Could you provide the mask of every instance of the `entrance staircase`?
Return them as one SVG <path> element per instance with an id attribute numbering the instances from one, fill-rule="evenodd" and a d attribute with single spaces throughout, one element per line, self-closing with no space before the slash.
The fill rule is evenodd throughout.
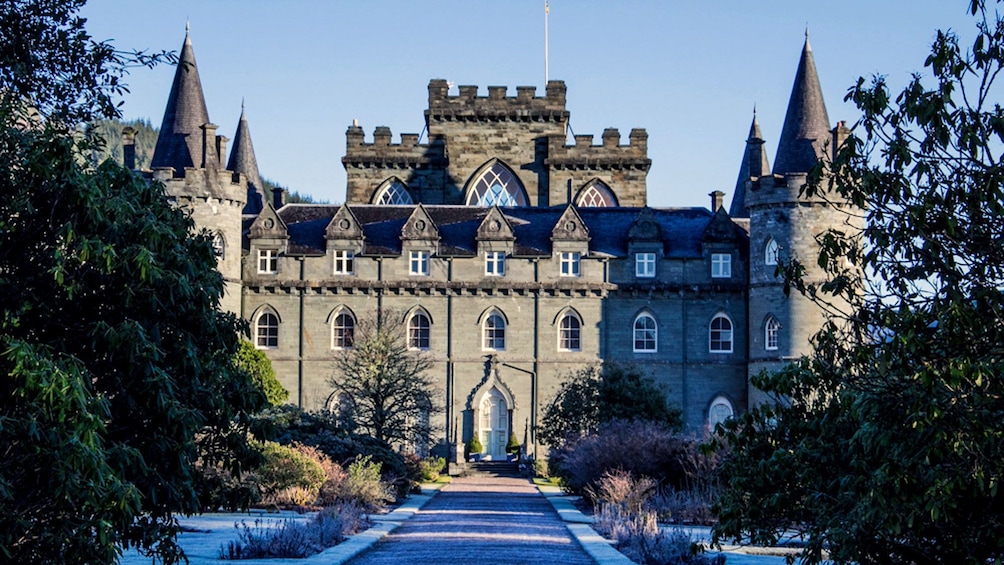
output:
<path id="1" fill-rule="evenodd" d="M 465 475 L 470 476 L 503 477 L 515 478 L 521 477 L 518 462 L 500 461 L 480 461 L 478 462 L 468 463 Z"/>

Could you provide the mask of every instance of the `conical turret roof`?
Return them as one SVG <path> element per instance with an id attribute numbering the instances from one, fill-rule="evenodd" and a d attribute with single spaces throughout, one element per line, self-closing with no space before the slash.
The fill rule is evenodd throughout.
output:
<path id="1" fill-rule="evenodd" d="M 829 136 L 829 121 L 807 33 L 790 98 L 775 161 L 774 174 L 807 173 L 817 162 L 822 153 L 825 142 Z"/>
<path id="2" fill-rule="evenodd" d="M 190 38 L 187 30 L 160 130 L 150 167 L 174 167 L 176 171 L 181 171 L 186 167 L 197 167 L 202 165 L 203 135 L 201 126 L 210 123 L 207 108 Z M 218 162 L 215 153 L 215 143 L 209 143 L 207 149 L 210 153 L 206 160 L 210 163 Z"/>
<path id="3" fill-rule="evenodd" d="M 244 214 L 256 214 L 261 211 L 263 202 L 267 200 L 260 177 L 248 123 L 243 102 L 242 103 L 242 110 L 228 163 L 227 169 L 233 172 L 242 174 L 247 178 L 248 192 L 248 200 L 243 210 Z"/>
<path id="4" fill-rule="evenodd" d="M 734 218 L 745 218 L 749 217 L 746 205 L 746 183 L 752 177 L 759 177 L 771 171 L 766 152 L 763 147 L 764 142 L 755 109 L 748 136 L 747 141 L 729 211 L 729 215 Z"/>

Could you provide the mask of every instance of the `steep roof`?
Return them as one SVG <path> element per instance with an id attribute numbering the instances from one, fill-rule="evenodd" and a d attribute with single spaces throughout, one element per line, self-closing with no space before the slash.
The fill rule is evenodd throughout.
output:
<path id="1" fill-rule="evenodd" d="M 766 152 L 763 147 L 764 143 L 755 108 L 743 156 L 728 215 L 734 218 L 748 218 L 748 211 L 746 205 L 746 182 L 753 176 L 759 177 L 771 171 Z"/>
<path id="2" fill-rule="evenodd" d="M 187 31 L 180 54 L 178 63 L 151 164 L 151 168 L 164 167 L 174 167 L 176 171 L 183 171 L 185 167 L 193 167 L 200 166 L 202 162 L 202 135 L 201 126 L 210 122 L 190 37 Z M 208 149 L 214 158 L 206 158 L 211 163 L 219 162 L 215 155 L 215 143 L 210 143 Z"/>
<path id="3" fill-rule="evenodd" d="M 829 136 L 829 121 L 807 33 L 791 94 L 775 160 L 774 174 L 807 173 L 816 163 Z"/>
<path id="4" fill-rule="evenodd" d="M 665 256 L 672 258 L 700 258 L 705 231 L 715 215 L 703 208 L 651 209 L 618 207 L 614 208 L 577 208 L 576 211 L 590 234 L 589 253 L 597 256 L 626 257 L 628 253 L 629 233 L 632 226 L 643 212 L 658 225 Z M 476 256 L 477 250 L 478 228 L 492 209 L 468 206 L 424 206 L 428 216 L 438 226 L 440 237 L 439 254 L 453 256 Z M 362 228 L 365 244 L 363 253 L 374 255 L 399 255 L 402 249 L 401 238 L 402 228 L 417 206 L 349 205 Z M 515 207 L 501 209 L 513 229 L 514 241 L 513 254 L 517 256 L 550 256 L 552 247 L 552 232 L 565 212 L 564 208 Z M 323 255 L 326 249 L 325 230 L 340 207 L 335 205 L 291 204 L 277 210 L 289 233 L 289 252 L 296 254 Z"/>
<path id="5" fill-rule="evenodd" d="M 242 174 L 246 177 L 248 186 L 248 200 L 243 210 L 243 214 L 255 214 L 261 211 L 264 202 L 270 201 L 265 194 L 260 178 L 248 122 L 246 118 L 244 105 L 242 101 L 242 109 L 227 167 L 231 171 Z"/>

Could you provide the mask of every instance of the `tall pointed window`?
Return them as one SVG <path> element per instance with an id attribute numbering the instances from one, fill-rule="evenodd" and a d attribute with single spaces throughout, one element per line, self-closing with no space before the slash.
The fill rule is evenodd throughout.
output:
<path id="1" fill-rule="evenodd" d="M 709 340 L 709 348 L 711 353 L 731 353 L 733 350 L 733 333 L 732 322 L 724 314 L 720 314 L 712 320 L 710 325 Z"/>
<path id="2" fill-rule="evenodd" d="M 655 319 L 647 313 L 643 313 L 636 318 L 633 325 L 633 351 L 649 353 L 657 351 L 657 327 Z"/>
<path id="3" fill-rule="evenodd" d="M 466 205 L 489 207 L 497 205 L 503 207 L 528 206 L 528 200 L 525 190 L 516 175 L 503 163 L 497 161 L 487 168 L 472 182 L 468 191 Z"/>
<path id="4" fill-rule="evenodd" d="M 558 346 L 559 351 L 564 351 L 568 352 L 581 350 L 581 320 L 572 312 L 566 312 L 562 318 L 559 325 Z"/>
<path id="5" fill-rule="evenodd" d="M 483 327 L 483 349 L 490 351 L 501 351 L 505 349 L 505 321 L 499 313 L 491 313 L 485 320 Z"/>
<path id="6" fill-rule="evenodd" d="M 258 349 L 273 349 L 278 347 L 278 336 L 279 322 L 277 316 L 269 310 L 259 315 L 256 321 L 255 326 L 256 341 L 255 344 Z"/>
<path id="7" fill-rule="evenodd" d="M 580 192 L 575 204 L 580 207 L 617 207 L 617 201 L 611 189 L 604 183 L 598 180 L 593 180 L 584 188 Z"/>
<path id="8" fill-rule="evenodd" d="M 332 325 L 331 344 L 332 349 L 349 349 L 353 347 L 354 341 L 355 320 L 351 314 L 343 311 L 336 316 Z"/>
<path id="9" fill-rule="evenodd" d="M 411 205 L 414 203 L 412 197 L 403 183 L 395 178 L 385 182 L 377 191 L 373 199 L 373 204 L 380 205 Z"/>
<path id="10" fill-rule="evenodd" d="M 773 238 L 769 238 L 765 246 L 764 253 L 764 260 L 766 265 L 777 265 L 779 260 L 779 245 Z"/>
<path id="11" fill-rule="evenodd" d="M 767 318 L 764 326 L 765 332 L 765 340 L 764 342 L 766 350 L 778 350 L 778 338 L 781 326 L 777 319 L 772 315 Z"/>
<path id="12" fill-rule="evenodd" d="M 423 312 L 417 312 L 411 316 L 408 322 L 408 335 L 409 349 L 418 350 L 428 350 L 430 347 L 430 331 L 431 325 L 428 316 Z"/>

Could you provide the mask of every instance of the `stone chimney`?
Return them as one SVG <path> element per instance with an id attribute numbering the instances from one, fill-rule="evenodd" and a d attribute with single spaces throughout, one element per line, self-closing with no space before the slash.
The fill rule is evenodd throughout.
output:
<path id="1" fill-rule="evenodd" d="M 200 168 L 208 168 L 213 167 L 218 163 L 218 159 L 213 153 L 216 143 L 216 134 L 217 124 L 206 123 L 201 126 L 203 133 L 201 163 Z"/>
<path id="2" fill-rule="evenodd" d="M 716 214 L 723 206 L 724 192 L 716 190 L 708 194 L 711 198 L 711 211 Z"/>
<path id="3" fill-rule="evenodd" d="M 138 131 L 130 126 L 127 126 L 122 130 L 121 135 L 123 150 L 123 166 L 129 170 L 135 170 L 136 166 L 135 159 L 136 155 L 135 144 L 135 136 Z"/>

